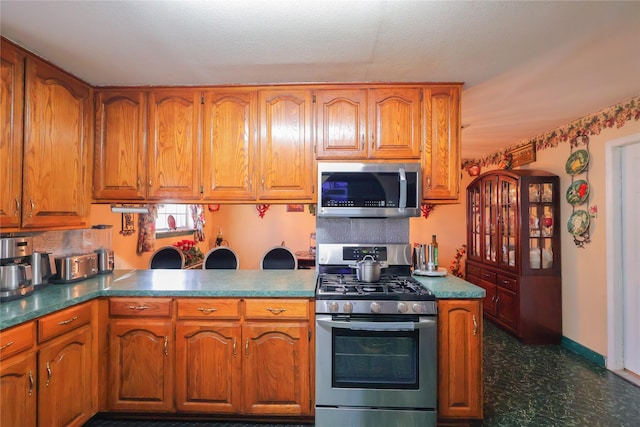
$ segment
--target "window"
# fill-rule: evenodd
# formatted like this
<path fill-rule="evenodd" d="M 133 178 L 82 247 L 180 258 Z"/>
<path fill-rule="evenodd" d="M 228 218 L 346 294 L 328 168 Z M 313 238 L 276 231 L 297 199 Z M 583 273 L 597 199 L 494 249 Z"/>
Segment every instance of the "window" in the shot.
<path fill-rule="evenodd" d="M 167 234 L 176 235 L 188 234 L 193 233 L 194 226 L 190 208 L 191 205 L 185 204 L 164 204 L 158 206 L 157 218 L 155 222 L 156 231 L 156 235 L 160 234 L 163 237 L 168 237 Z"/>

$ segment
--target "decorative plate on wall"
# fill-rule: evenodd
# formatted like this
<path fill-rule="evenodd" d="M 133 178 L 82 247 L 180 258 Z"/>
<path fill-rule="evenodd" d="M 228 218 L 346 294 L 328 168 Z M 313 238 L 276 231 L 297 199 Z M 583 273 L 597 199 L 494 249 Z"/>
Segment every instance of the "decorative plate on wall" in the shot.
<path fill-rule="evenodd" d="M 589 183 L 585 180 L 577 180 L 571 184 L 566 193 L 566 199 L 568 203 L 574 206 L 580 205 L 586 201 L 589 195 L 590 188 Z"/>
<path fill-rule="evenodd" d="M 570 175 L 576 175 L 584 171 L 588 165 L 589 161 L 589 152 L 583 148 L 572 153 L 568 159 L 565 166 L 566 172 Z"/>
<path fill-rule="evenodd" d="M 584 210 L 576 210 L 570 217 L 567 223 L 568 230 L 572 235 L 577 236 L 581 235 L 586 232 L 589 226 L 590 218 L 588 213 Z"/>

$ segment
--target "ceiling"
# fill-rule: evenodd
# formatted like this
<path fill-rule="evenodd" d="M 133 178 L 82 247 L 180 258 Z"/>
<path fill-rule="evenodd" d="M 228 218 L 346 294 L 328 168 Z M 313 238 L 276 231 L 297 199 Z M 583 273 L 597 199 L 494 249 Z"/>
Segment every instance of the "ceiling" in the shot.
<path fill-rule="evenodd" d="M 539 1 L 386 1 L 362 0 L 322 1 L 306 0 L 116 1 L 24 1 L 0 0 L 0 34 L 93 85 L 192 85 L 337 82 L 464 82 L 462 101 L 462 158 L 478 158 L 519 143 L 627 99 L 640 95 L 640 1 L 577 1 L 573 2 Z"/>

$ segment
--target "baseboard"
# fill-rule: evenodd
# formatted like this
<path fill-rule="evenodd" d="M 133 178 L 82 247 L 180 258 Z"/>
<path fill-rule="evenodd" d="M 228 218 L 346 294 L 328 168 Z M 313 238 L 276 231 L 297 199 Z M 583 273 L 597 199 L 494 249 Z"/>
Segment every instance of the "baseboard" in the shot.
<path fill-rule="evenodd" d="M 605 357 L 578 343 L 562 335 L 560 345 L 577 354 L 591 361 L 604 368 L 606 368 Z"/>

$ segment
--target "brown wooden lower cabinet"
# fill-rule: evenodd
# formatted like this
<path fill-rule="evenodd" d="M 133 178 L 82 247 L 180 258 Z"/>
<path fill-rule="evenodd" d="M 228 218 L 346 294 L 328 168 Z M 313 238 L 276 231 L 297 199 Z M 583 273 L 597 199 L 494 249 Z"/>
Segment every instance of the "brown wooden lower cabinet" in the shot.
<path fill-rule="evenodd" d="M 438 333 L 439 353 L 438 376 L 438 417 L 445 419 L 481 419 L 483 415 L 482 354 L 482 341 L 483 333 L 481 300 L 451 300 L 438 300 Z"/>
<path fill-rule="evenodd" d="M 92 331 L 90 325 L 85 325 L 48 342 L 40 347 L 38 362 L 38 425 L 43 427 L 60 426 L 81 426 L 93 416 L 92 403 L 92 383 L 94 376 L 92 372 Z"/>
<path fill-rule="evenodd" d="M 174 363 L 173 358 L 174 350 L 173 327 L 171 320 L 111 319 L 109 327 L 109 406 L 111 410 L 144 411 L 153 411 L 160 412 L 173 410 L 174 377 L 173 372 Z"/>
<path fill-rule="evenodd" d="M 36 362 L 36 353 L 31 351 L 18 354 L 0 362 L 0 425 L 4 427 L 36 427 L 37 402 L 37 392 L 35 381 L 37 377 Z"/>
<path fill-rule="evenodd" d="M 309 416 L 313 413 L 311 403 L 309 301 L 304 299 L 179 298 L 175 302 L 168 299 L 159 304 L 157 299 L 151 298 L 124 301 L 113 297 L 110 301 L 109 343 L 108 410 L 113 411 L 167 412 L 255 415 Z M 145 309 L 128 311 L 128 307 L 149 307 Z"/>
<path fill-rule="evenodd" d="M 191 412 L 226 413 L 239 413 L 242 409 L 241 405 L 242 375 L 241 366 L 242 358 L 241 329 L 239 321 L 232 322 L 224 321 L 192 320 L 194 321 L 178 321 L 176 325 L 176 403 L 178 411 Z"/>

